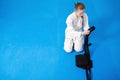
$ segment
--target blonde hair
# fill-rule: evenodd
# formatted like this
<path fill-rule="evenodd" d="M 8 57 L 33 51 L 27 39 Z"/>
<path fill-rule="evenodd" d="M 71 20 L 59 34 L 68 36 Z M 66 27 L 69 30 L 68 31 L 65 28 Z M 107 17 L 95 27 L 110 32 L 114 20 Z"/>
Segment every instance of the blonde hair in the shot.
<path fill-rule="evenodd" d="M 75 6 L 76 11 L 78 9 L 82 10 L 85 9 L 85 5 L 81 2 L 77 2 L 76 1 Z"/>

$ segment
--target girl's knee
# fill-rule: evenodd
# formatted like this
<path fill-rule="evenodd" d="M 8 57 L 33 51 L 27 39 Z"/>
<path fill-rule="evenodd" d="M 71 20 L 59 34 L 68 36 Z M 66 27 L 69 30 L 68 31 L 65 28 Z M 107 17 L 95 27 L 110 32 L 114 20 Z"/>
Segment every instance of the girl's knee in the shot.
<path fill-rule="evenodd" d="M 70 48 L 66 48 L 64 47 L 65 52 L 70 53 L 72 52 L 72 49 Z"/>
<path fill-rule="evenodd" d="M 64 43 L 64 50 L 68 53 L 72 52 L 73 44 L 72 40 L 66 39 Z"/>
<path fill-rule="evenodd" d="M 83 51 L 83 47 L 81 46 L 77 47 L 76 47 L 73 49 L 77 52 L 79 52 Z"/>
<path fill-rule="evenodd" d="M 82 49 L 75 49 L 76 52 L 80 52 L 84 50 Z"/>

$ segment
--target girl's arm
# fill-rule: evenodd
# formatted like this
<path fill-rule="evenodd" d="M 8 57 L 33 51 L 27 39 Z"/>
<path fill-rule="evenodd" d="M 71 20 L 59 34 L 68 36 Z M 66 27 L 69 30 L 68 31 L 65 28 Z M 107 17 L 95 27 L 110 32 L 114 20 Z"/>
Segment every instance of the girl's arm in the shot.
<path fill-rule="evenodd" d="M 74 27 L 72 26 L 74 26 L 73 23 L 73 19 L 70 17 L 68 17 L 66 21 L 67 27 L 69 27 L 69 29 L 68 34 L 70 32 L 71 33 L 75 33 L 79 35 L 77 36 L 81 36 L 82 34 L 82 32 L 75 31 Z"/>
<path fill-rule="evenodd" d="M 84 31 L 89 29 L 88 17 L 86 13 L 84 15 Z"/>

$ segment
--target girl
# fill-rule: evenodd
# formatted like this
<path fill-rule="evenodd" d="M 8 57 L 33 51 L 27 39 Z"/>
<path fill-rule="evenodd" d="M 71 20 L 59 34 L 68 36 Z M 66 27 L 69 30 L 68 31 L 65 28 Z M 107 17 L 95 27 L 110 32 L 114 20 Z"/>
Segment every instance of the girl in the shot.
<path fill-rule="evenodd" d="M 72 52 L 74 46 L 74 50 L 77 52 L 79 52 L 83 50 L 84 40 L 84 35 L 90 34 L 88 33 L 91 32 L 87 29 L 89 28 L 88 21 L 88 17 L 86 13 L 84 12 L 85 10 L 85 5 L 83 3 L 79 2 L 75 3 L 75 9 L 73 13 L 68 16 L 66 21 L 67 27 L 65 31 L 65 37 L 64 46 L 64 50 L 69 53 Z"/>

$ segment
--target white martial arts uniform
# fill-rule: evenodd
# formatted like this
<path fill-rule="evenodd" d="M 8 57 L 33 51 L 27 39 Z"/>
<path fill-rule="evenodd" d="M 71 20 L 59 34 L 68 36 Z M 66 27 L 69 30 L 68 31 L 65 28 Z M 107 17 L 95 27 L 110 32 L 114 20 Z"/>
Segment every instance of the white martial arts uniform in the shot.
<path fill-rule="evenodd" d="M 68 16 L 66 21 L 67 27 L 65 31 L 65 37 L 64 46 L 64 50 L 67 52 L 71 52 L 74 46 L 74 50 L 77 52 L 79 52 L 83 50 L 84 39 L 84 35 L 82 35 L 82 30 L 85 29 L 83 30 L 88 30 L 89 26 L 88 21 L 88 17 L 86 13 L 83 14 L 83 18 L 81 17 L 76 18 L 78 17 L 75 15 L 75 12 L 74 12 Z M 83 20 L 85 21 L 82 21 Z"/>

